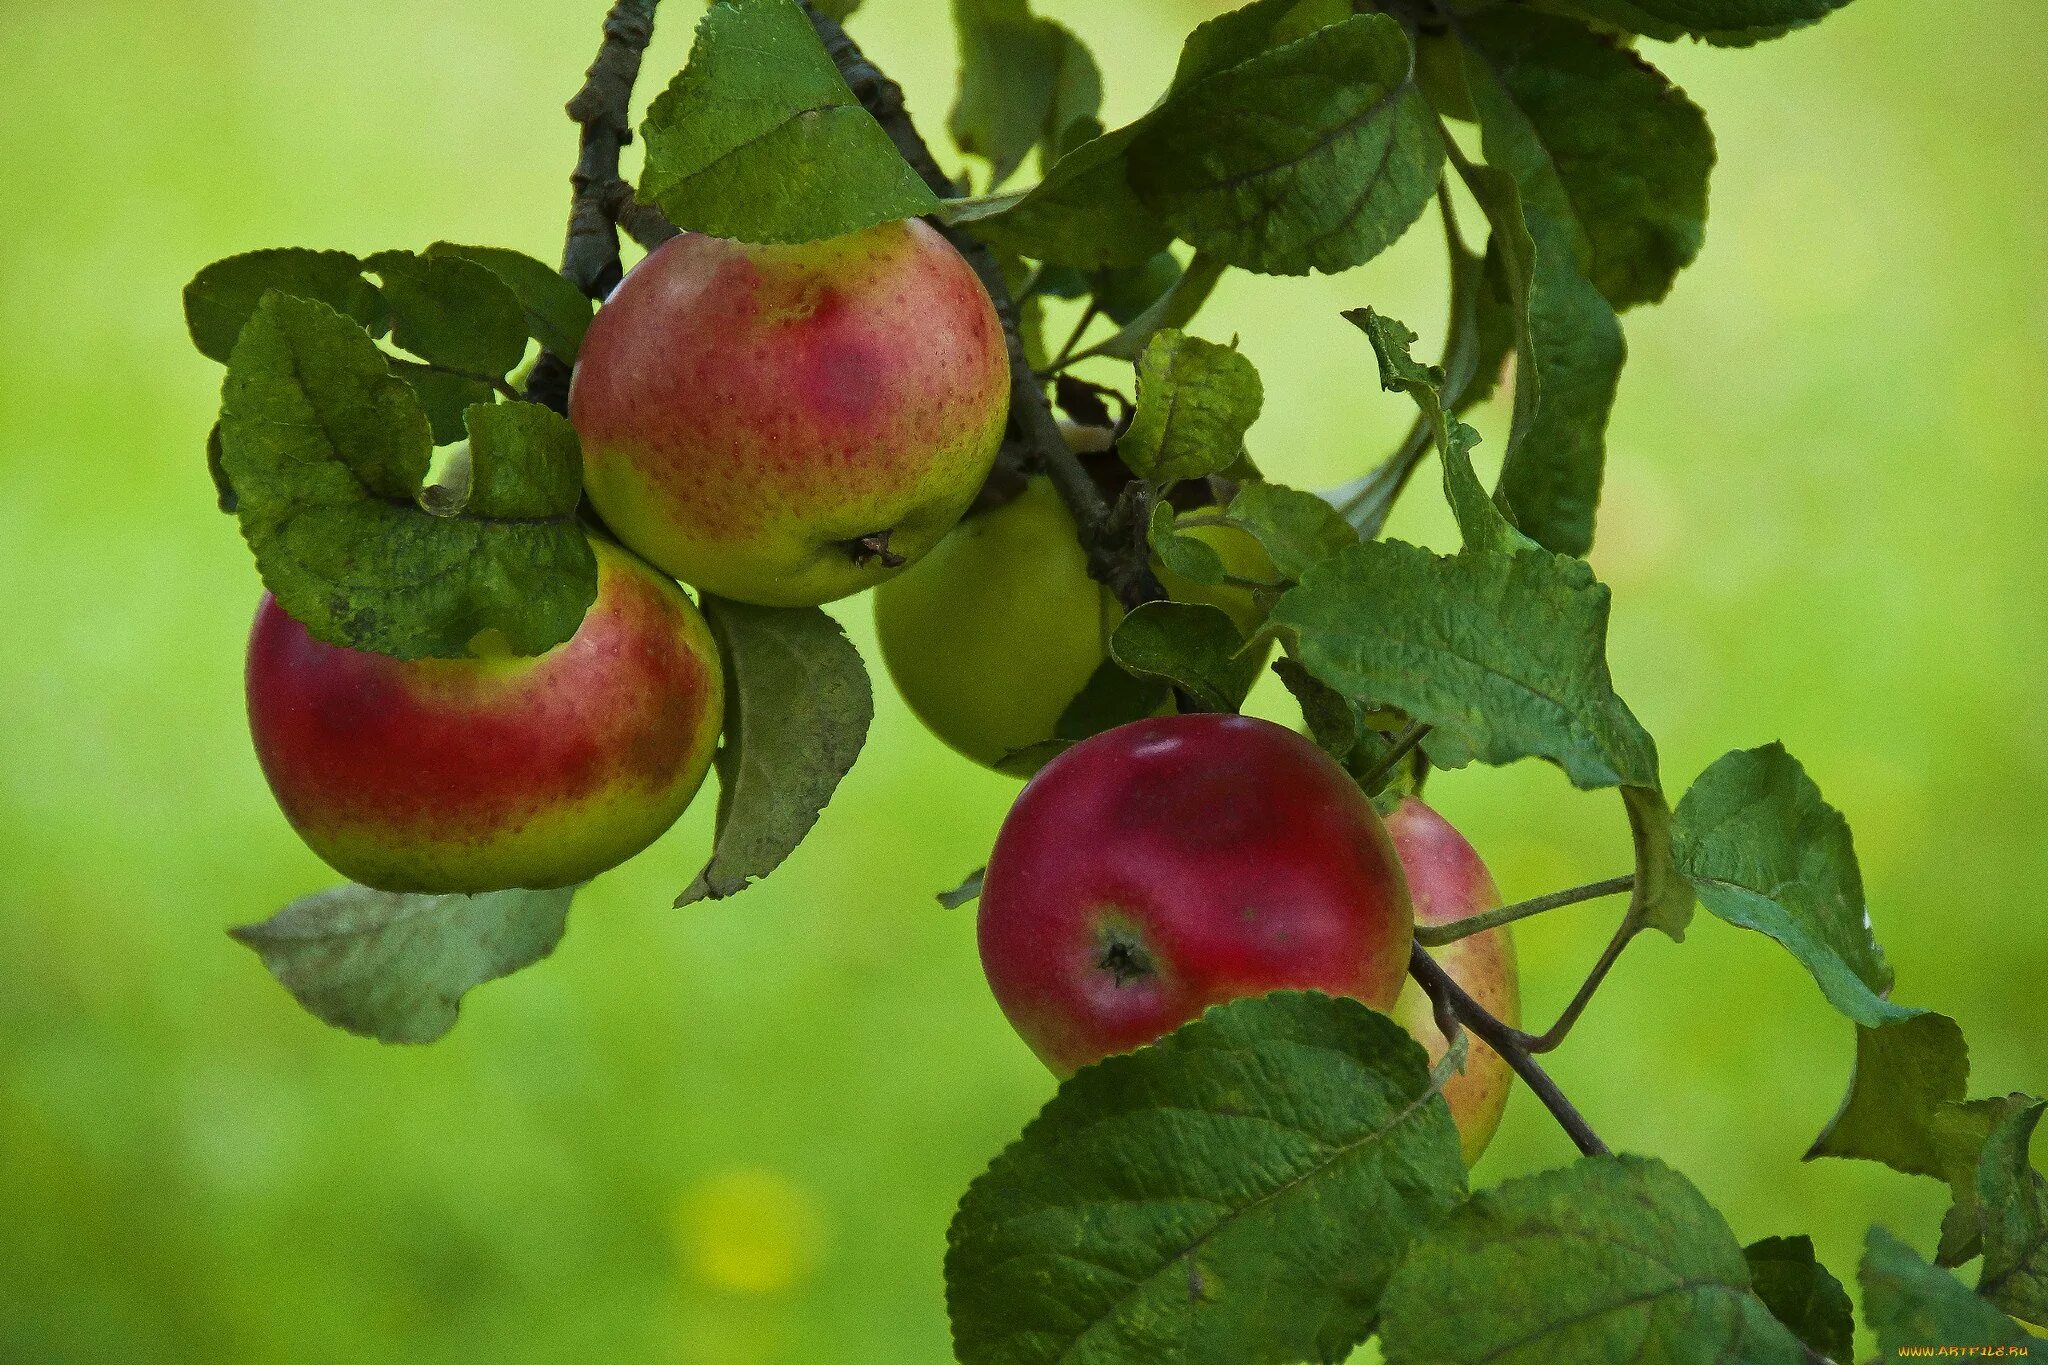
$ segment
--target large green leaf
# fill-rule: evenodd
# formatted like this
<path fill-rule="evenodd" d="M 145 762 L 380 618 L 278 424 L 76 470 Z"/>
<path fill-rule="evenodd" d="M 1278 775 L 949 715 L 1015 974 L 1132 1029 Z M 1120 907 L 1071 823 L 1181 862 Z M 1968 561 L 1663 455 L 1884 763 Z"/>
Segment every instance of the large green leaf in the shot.
<path fill-rule="evenodd" d="M 1678 804 L 1674 837 L 1677 864 L 1709 911 L 1731 924 L 1761 932 L 1780 942 L 1810 971 L 1830 1001 L 1856 1023 L 1873 1028 L 1918 1012 L 1888 1001 L 1893 975 L 1872 933 L 1849 826 L 1798 764 L 1779 744 L 1723 755 L 1699 778 Z"/>
<path fill-rule="evenodd" d="M 1520 111 L 1550 164 L 1588 247 L 1586 266 L 1588 277 L 1617 309 L 1663 298 L 1676 274 L 1696 257 L 1704 237 L 1709 176 L 1715 157 L 1713 140 L 1703 112 L 1641 56 L 1571 20 L 1524 8 L 1498 7 L 1471 18 L 1459 31 L 1487 56 L 1506 96 Z"/>
<path fill-rule="evenodd" d="M 860 656 L 837 622 L 815 607 L 783 609 L 750 605 L 705 595 L 701 606 L 718 643 L 725 670 L 726 718 L 715 761 L 720 783 L 717 836 L 711 861 L 677 900 L 677 906 L 732 895 L 779 866 L 809 832 L 863 745 L 873 712 L 872 691 Z"/>
<path fill-rule="evenodd" d="M 1241 455 L 1246 433 L 1258 416 L 1263 403 L 1263 387 L 1255 366 L 1240 351 L 1172 330 L 1162 330 L 1152 337 L 1137 364 L 1136 414 L 1118 444 L 1118 454 L 1134 473 L 1163 483 L 1200 478 L 1229 468 Z"/>
<path fill-rule="evenodd" d="M 939 201 L 903 158 L 885 130 L 856 100 L 794 0 L 718 0 L 701 21 L 688 64 L 650 108 L 643 127 L 647 150 L 639 194 L 660 206 L 678 227 L 750 242 L 801 242 L 846 234 L 885 221 L 932 213 Z"/>
<path fill-rule="evenodd" d="M 1487 165 L 1466 168 L 1466 179 L 1489 219 L 1517 314 L 1517 376 L 1514 413 L 1500 481 L 1500 493 L 1517 527 L 1541 544 L 1559 552 L 1583 555 L 1590 547 L 1604 467 L 1606 426 L 1626 352 L 1615 310 L 1586 274 L 1587 244 L 1567 191 L 1539 131 L 1477 49 L 1462 44 L 1466 82 L 1479 120 Z"/>
<path fill-rule="evenodd" d="M 1184 75 L 1130 148 L 1130 181 L 1142 201 L 1183 239 L 1233 265 L 1264 273 L 1338 272 L 1371 259 L 1401 235 L 1431 199 L 1440 177 L 1443 149 L 1435 118 L 1411 80 L 1413 55 L 1402 26 L 1388 15 L 1355 15 L 1230 66 L 1189 79 Z"/>
<path fill-rule="evenodd" d="M 1140 122 L 1100 135 L 1064 152 L 1038 184 L 1023 191 L 945 205 L 943 215 L 949 222 L 964 225 L 993 244 L 1034 260 L 1085 270 L 1137 266 L 1166 248 L 1173 235 L 1140 201 L 1129 183 L 1127 153 L 1144 125 Z"/>
<path fill-rule="evenodd" d="M 1733 1365 L 1805 1365 L 1804 1348 L 1753 1292 L 1749 1264 L 1725 1221 L 1685 1178 L 1653 1159 L 1623 1156 L 1584 1158 L 1567 1167 L 1509 1181 L 1476 1195 L 1452 1216 L 1417 1238 L 1389 1286 L 1382 1310 L 1381 1339 L 1386 1365 Z"/>
<path fill-rule="evenodd" d="M 1067 129 L 1097 114 L 1102 93 L 1100 72 L 1084 44 L 1065 25 L 1031 14 L 1027 0 L 952 0 L 960 57 L 960 87 L 948 126 L 961 150 L 990 162 L 990 185 L 999 185 L 1020 167 L 1033 148 L 1039 146 L 1048 165 L 1060 154 Z"/>
<path fill-rule="evenodd" d="M 1424 1053 L 1389 1019 L 1352 1000 L 1285 992 L 1220 1007 L 1153 1046 L 1081 1070 L 967 1192 L 951 1227 L 945 1273 L 956 1349 L 965 1365 L 1102 1365 L 1131 1361 L 1171 1361 L 1189 1365 L 1268 1365 L 1340 1358 L 1368 1331 L 1388 1276 L 1412 1237 L 1454 1207 L 1465 1189 L 1455 1130 L 1431 1083 Z"/>
<path fill-rule="evenodd" d="M 270 293 L 257 308 L 231 354 L 222 400 L 220 469 L 234 492 L 238 516 L 265 582 L 285 610 L 322 641 L 403 657 L 461 657 L 479 633 L 494 629 L 515 653 L 538 654 L 572 636 L 596 592 L 595 556 L 574 517 L 581 493 L 579 444 L 566 420 L 532 403 L 475 407 L 468 413 L 476 491 L 464 504 L 428 513 L 419 500 L 433 445 L 427 419 L 408 386 L 388 370 L 385 357 L 360 327 L 324 304 Z"/>
<path fill-rule="evenodd" d="M 2048 1323 L 2048 1185 L 2030 1163 L 2029 1147 L 2046 1104 L 2037 1100 L 2014 1105 L 1985 1141 L 1974 1180 L 1982 1228 L 1983 1263 L 1978 1292 L 2014 1316 L 2038 1323 Z"/>
<path fill-rule="evenodd" d="M 1821 1356 L 1840 1362 L 1852 1361 L 1853 1313 L 1848 1293 L 1817 1259 L 1810 1237 L 1802 1236 L 1765 1238 L 1744 1248 L 1755 1292 L 1776 1318 Z"/>
<path fill-rule="evenodd" d="M 1924 1261 L 1913 1250 L 1882 1227 L 1871 1228 L 1859 1272 L 1865 1316 L 1885 1362 L 1899 1361 L 1901 1348 L 1914 1348 L 1930 1354 L 1940 1347 L 1975 1347 L 1979 1353 L 2000 1346 L 2024 1347 L 2035 1341 L 2019 1325 L 1966 1287 L 1951 1274 Z"/>
<path fill-rule="evenodd" d="M 391 1043 L 427 1043 L 444 1035 L 455 1023 L 462 998 L 474 986 L 509 974 L 549 955 L 561 938 L 574 889 L 505 891 L 476 895 L 399 894 L 351 884 L 302 897 L 264 922 L 233 929 L 232 936 L 258 953 L 274 977 L 312 1014 L 331 1025 Z"/>

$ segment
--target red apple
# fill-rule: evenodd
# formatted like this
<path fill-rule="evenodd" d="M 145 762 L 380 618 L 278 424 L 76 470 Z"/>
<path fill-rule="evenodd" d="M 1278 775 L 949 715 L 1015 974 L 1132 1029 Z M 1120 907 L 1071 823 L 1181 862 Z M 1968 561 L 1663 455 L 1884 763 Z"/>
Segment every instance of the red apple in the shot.
<path fill-rule="evenodd" d="M 1502 904 L 1496 885 L 1474 849 L 1450 823 L 1419 799 L 1407 798 L 1385 822 L 1405 870 L 1417 924 L 1444 926 Z M 1476 1163 L 1500 1123 L 1514 1072 L 1498 1054 L 1467 1031 L 1468 1052 L 1464 1071 L 1449 1078 L 1443 1092 L 1459 1131 L 1466 1164 Z M 1516 958 L 1509 930 L 1505 926 L 1432 950 L 1439 963 L 1464 990 L 1497 1017 L 1519 1028 L 1521 1018 Z M 1403 989 L 1393 1015 L 1425 1048 L 1434 1066 L 1448 1049 L 1427 998 L 1412 980 Z"/>
<path fill-rule="evenodd" d="M 1411 907 L 1393 846 L 1370 802 L 1343 769 L 1305 737 L 1263 720 L 1224 714 L 1197 714 L 1141 720 L 1083 741 L 1051 760 L 1023 790 L 997 835 L 979 904 L 979 946 L 986 975 L 1006 1016 L 1041 1058 L 1058 1074 L 1152 1041 L 1220 1002 L 1283 988 L 1315 989 L 1391 1009 L 1406 976 L 1412 936 Z"/>
<path fill-rule="evenodd" d="M 275 797 L 295 829 L 326 862 L 355 881 L 393 891 L 468 892 L 579 883 L 639 852 L 675 822 L 702 783 L 722 720 L 723 679 L 715 645 L 702 617 L 677 587 L 623 550 L 598 541 L 599 595 L 571 640 L 538 657 L 495 656 L 405 661 L 317 642 L 266 593 L 256 615 L 247 665 L 247 698 L 257 754 Z"/>
<path fill-rule="evenodd" d="M 586 487 L 594 507 L 626 544 L 672 575 L 721 596 L 776 606 L 819 604 L 869 587 L 926 553 L 959 519 L 988 474 L 1006 423 L 1010 380 L 1004 336 L 990 300 L 970 266 L 935 229 L 913 219 L 800 245 L 749 245 L 692 233 L 669 239 L 633 269 L 599 311 L 582 346 L 572 384 L 569 412 L 582 440 Z"/>

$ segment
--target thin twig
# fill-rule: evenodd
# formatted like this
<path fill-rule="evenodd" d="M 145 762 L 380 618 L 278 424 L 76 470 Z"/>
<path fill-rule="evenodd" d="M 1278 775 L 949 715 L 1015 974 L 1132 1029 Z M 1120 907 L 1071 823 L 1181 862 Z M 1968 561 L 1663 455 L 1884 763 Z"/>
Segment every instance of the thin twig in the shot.
<path fill-rule="evenodd" d="M 1165 595 L 1150 567 L 1143 523 L 1132 524 L 1121 503 L 1112 506 L 1063 439 L 1040 380 L 1031 370 L 1019 329 L 1017 312 L 994 253 L 970 232 L 935 223 L 976 271 L 996 308 L 1004 329 L 1011 374 L 1010 423 L 991 480 L 1013 480 L 1018 471 L 1043 470 L 1075 519 L 1091 573 L 1130 607 Z M 889 135 L 903 157 L 935 193 L 950 197 L 957 189 L 937 163 L 909 115 L 901 88 L 873 64 L 839 24 L 807 0 L 800 0 L 811 25 L 854 95 Z"/>
<path fill-rule="evenodd" d="M 1551 1051 L 1561 1044 L 1627 945 L 1643 926 L 1632 913 L 1625 917 L 1592 970 L 1554 1024 L 1541 1035 L 1526 1037 L 1530 1052 L 1543 1053 Z"/>
<path fill-rule="evenodd" d="M 1525 1047 L 1521 1034 L 1502 1022 L 1466 993 L 1418 942 L 1411 951 L 1410 973 L 1431 1001 L 1440 1019 L 1448 1014 L 1500 1055 L 1528 1086 L 1584 1155 L 1606 1155 L 1609 1149 Z"/>
<path fill-rule="evenodd" d="M 622 277 L 617 225 L 630 218 L 629 230 L 643 246 L 675 231 L 653 206 L 637 204 L 619 173 L 620 150 L 631 142 L 630 102 L 645 49 L 652 36 L 657 0 L 615 0 L 604 22 L 602 43 L 582 86 L 566 105 L 567 116 L 580 125 L 579 156 L 571 176 L 572 197 L 561 271 L 586 297 L 602 300 Z M 565 413 L 571 368 L 566 360 L 544 350 L 528 379 L 526 397 Z"/>
<path fill-rule="evenodd" d="M 1402 759 L 1425 737 L 1431 728 L 1427 722 L 1413 721 L 1394 738 L 1389 747 L 1359 779 L 1359 784 L 1368 795 L 1376 795 L 1385 785 Z"/>
<path fill-rule="evenodd" d="M 1438 947 L 1555 909 L 1630 891 L 1634 883 L 1634 875 L 1624 875 L 1599 882 L 1568 888 L 1466 917 L 1448 924 L 1416 927 L 1416 940 L 1429 947 Z"/>

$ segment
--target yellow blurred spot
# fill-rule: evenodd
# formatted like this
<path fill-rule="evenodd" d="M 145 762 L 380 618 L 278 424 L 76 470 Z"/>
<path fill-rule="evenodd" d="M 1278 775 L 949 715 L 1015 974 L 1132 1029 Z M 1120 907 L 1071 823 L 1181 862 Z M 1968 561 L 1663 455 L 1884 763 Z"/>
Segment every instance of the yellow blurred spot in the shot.
<path fill-rule="evenodd" d="M 756 1167 L 733 1167 L 705 1176 L 682 1194 L 677 1205 L 678 1246 L 685 1265 L 695 1276 L 720 1289 L 749 1294 L 771 1294 L 789 1290 L 809 1275 L 818 1260 L 822 1239 L 822 1217 L 812 1196 L 777 1171 Z"/>

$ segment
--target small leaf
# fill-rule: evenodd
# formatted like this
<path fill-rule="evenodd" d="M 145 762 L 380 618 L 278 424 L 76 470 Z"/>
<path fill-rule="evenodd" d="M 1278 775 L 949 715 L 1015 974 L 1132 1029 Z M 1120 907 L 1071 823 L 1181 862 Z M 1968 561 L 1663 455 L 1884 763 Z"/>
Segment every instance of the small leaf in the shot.
<path fill-rule="evenodd" d="M 1223 583 L 1227 574 L 1222 558 L 1212 546 L 1197 537 L 1176 531 L 1177 515 L 1172 505 L 1163 500 L 1154 504 L 1148 527 L 1148 542 L 1166 572 L 1193 583 L 1212 586 Z"/>
<path fill-rule="evenodd" d="M 1689 36 L 1723 45 L 1740 46 L 1775 37 L 1816 22 L 1847 4 L 1849 0 L 1567 0 L 1569 7 L 1594 18 L 1646 36 L 1666 40 Z"/>
<path fill-rule="evenodd" d="M 1118 443 L 1118 453 L 1126 465 L 1139 476 L 1163 482 L 1200 478 L 1235 464 L 1243 448 L 1245 433 L 1258 416 L 1263 402 L 1263 387 L 1253 364 L 1236 350 L 1168 329 L 1154 335 L 1138 361 L 1136 416 Z"/>
<path fill-rule="evenodd" d="M 389 1043 L 430 1043 L 454 1025 L 462 998 L 472 987 L 508 975 L 549 955 L 560 941 L 574 889 L 505 891 L 476 895 L 398 894 L 351 884 L 302 897 L 264 922 L 232 929 L 233 937 L 258 953 L 271 973 L 311 1013 L 328 1024 Z"/>
<path fill-rule="evenodd" d="M 183 297 L 188 329 L 196 347 L 209 358 L 226 364 L 243 328 L 264 295 L 271 290 L 323 303 L 356 321 L 374 337 L 382 335 L 389 321 L 385 301 L 376 286 L 361 276 L 361 262 L 348 253 L 297 248 L 259 250 L 218 261 L 201 270 L 185 288 Z"/>
<path fill-rule="evenodd" d="M 678 906 L 732 895 L 779 866 L 808 833 L 860 751 L 873 715 L 872 691 L 860 656 L 837 622 L 815 607 L 784 609 L 755 606 L 704 595 L 701 606 L 717 640 L 726 671 L 726 717 L 716 765 L 720 781 L 717 837 L 711 861 L 675 902 Z"/>
<path fill-rule="evenodd" d="M 467 415 L 470 407 L 492 404 L 497 396 L 491 383 L 480 378 L 437 370 L 392 358 L 391 365 L 394 373 L 410 387 L 428 419 L 435 446 L 449 445 L 463 439 L 467 431 Z"/>
<path fill-rule="evenodd" d="M 518 297 L 495 273 L 476 262 L 450 254 L 426 255 L 396 251 L 379 253 L 365 261 L 365 268 L 379 274 L 392 315 L 392 341 L 425 361 L 477 378 L 499 380 L 522 360 L 527 340 L 525 316 Z"/>
<path fill-rule="evenodd" d="M 1063 712 L 1055 728 L 1055 743 L 1059 748 L 1156 713 L 1169 701 L 1170 689 L 1158 678 L 1135 676 L 1106 658 Z"/>
<path fill-rule="evenodd" d="M 485 496 L 473 498 L 461 517 L 430 514 L 419 502 L 433 447 L 427 419 L 406 383 L 389 372 L 384 355 L 360 328 L 323 304 L 272 293 L 259 306 L 232 353 L 223 390 L 221 466 L 238 499 L 237 513 L 264 580 L 285 610 L 325 642 L 402 657 L 463 657 L 479 632 L 496 629 L 516 652 L 537 654 L 572 636 L 596 592 L 596 559 L 574 517 L 580 494 L 580 456 L 567 420 L 531 403 L 480 406 L 470 409 L 471 455 Z"/>
<path fill-rule="evenodd" d="M 1783 944 L 1811 973 L 1832 1004 L 1859 1025 L 1873 1027 L 1917 1013 L 1885 999 L 1893 984 L 1892 972 L 1872 934 L 1849 827 L 1793 757 L 1777 744 L 1723 755 L 1695 783 L 1678 805 L 1674 840 L 1677 863 L 1708 910 L 1729 923 L 1765 934 Z"/>
<path fill-rule="evenodd" d="M 946 204 L 943 215 L 948 223 L 966 225 L 993 245 L 1042 262 L 1088 270 L 1139 265 L 1167 247 L 1173 236 L 1140 202 L 1128 181 L 1128 149 L 1142 128 L 1142 121 L 1093 138 L 1064 152 L 1037 185 L 1026 191 Z"/>
<path fill-rule="evenodd" d="M 1969 1068 L 1968 1051 L 1959 1026 L 1949 1017 L 1932 1012 L 1916 1012 L 1874 1027 L 1858 1026 L 1855 1065 L 1849 1090 L 1839 1110 L 1806 1155 L 1874 1160 L 1902 1172 L 1947 1180 L 1960 1163 L 1973 1166 L 1984 1134 L 1979 1132 L 1966 1153 L 1958 1151 L 1961 1134 L 1947 1116 L 1965 1098 Z"/>
<path fill-rule="evenodd" d="M 978 899 L 982 893 L 986 867 L 977 869 L 966 877 L 955 888 L 937 894 L 936 899 L 943 908 L 954 909 Z"/>
<path fill-rule="evenodd" d="M 1635 1365 L 1804 1365 L 1801 1345 L 1752 1291 L 1749 1267 L 1726 1222 L 1685 1178 L 1654 1159 L 1622 1156 L 1583 1158 L 1567 1167 L 1509 1181 L 1477 1194 L 1453 1215 L 1418 1237 L 1387 1288 L 1380 1339 L 1387 1365 L 1552 1365 Z"/>
<path fill-rule="evenodd" d="M 1990 1134 L 1983 1147 L 1974 1179 L 1982 1225 L 1983 1265 L 1977 1292 L 2005 1311 L 2032 1322 L 2048 1322 L 2048 1186 L 2030 1164 L 2029 1146 L 2046 1104 L 2039 1100 L 2015 1106 Z"/>
<path fill-rule="evenodd" d="M 1553 170 L 1587 243 L 1587 275 L 1617 310 L 1663 298 L 1677 273 L 1695 259 L 1704 237 L 1709 176 L 1715 159 L 1713 140 L 1702 111 L 1639 55 L 1571 20 L 1522 8 L 1499 8 L 1473 17 L 1459 32 L 1489 57 L 1504 92 L 1522 113 Z"/>
<path fill-rule="evenodd" d="M 945 1279 L 956 1350 L 964 1365 L 1050 1365 L 1054 1362 L 1179 1361 L 1264 1365 L 1340 1358 L 1368 1332 L 1386 1280 L 1412 1236 L 1453 1208 L 1465 1189 L 1455 1130 L 1431 1085 L 1423 1052 L 1393 1022 L 1353 1000 L 1280 992 L 1216 1008 L 1158 1043 L 1081 1070 L 967 1192 L 950 1229 Z"/>
<path fill-rule="evenodd" d="M 1743 1249 L 1755 1293 L 1782 1324 L 1819 1355 L 1841 1362 L 1853 1361 L 1853 1317 L 1851 1301 L 1842 1286 L 1817 1259 L 1809 1236 L 1765 1238 Z"/>
<path fill-rule="evenodd" d="M 698 28 L 689 62 L 651 107 L 643 126 L 647 152 L 638 194 L 661 207 L 678 227 L 742 241 L 769 243 L 803 242 L 847 234 L 882 222 L 935 212 L 939 203 L 878 123 L 854 98 L 802 12 L 792 0 L 723 0 L 711 6 Z"/>
<path fill-rule="evenodd" d="M 1188 243 L 1243 269 L 1275 274 L 1340 271 L 1365 262 L 1393 243 L 1417 218 L 1436 190 L 1444 153 L 1436 119 L 1412 81 L 1412 51 L 1400 23 L 1383 13 L 1349 17 L 1238 63 L 1189 80 L 1183 75 L 1130 150 L 1130 183 L 1146 206 Z"/>
<path fill-rule="evenodd" d="M 1116 663 L 1131 674 L 1158 678 L 1180 689 L 1209 711 L 1236 712 L 1263 667 L 1263 650 L 1246 650 L 1244 639 L 1226 612 L 1212 606 L 1168 601 L 1142 603 L 1125 617 L 1111 637 L 1110 652 Z"/>
<path fill-rule="evenodd" d="M 1310 734 L 1324 751 L 1341 763 L 1348 762 L 1367 728 L 1356 704 L 1318 680 L 1294 659 L 1284 656 L 1273 662 L 1272 668 L 1297 701 Z"/>
<path fill-rule="evenodd" d="M 1102 313 L 1120 326 L 1131 323 L 1175 289 L 1183 277 L 1184 267 L 1170 251 L 1161 251 L 1137 266 L 1098 271 L 1092 282 L 1092 295 Z M 1183 326 L 1187 318 L 1164 325 Z"/>
<path fill-rule="evenodd" d="M 1315 564 L 1358 542 L 1357 535 L 1336 509 L 1319 496 L 1262 480 L 1248 480 L 1240 485 L 1229 506 L 1230 519 L 1257 539 L 1281 575 L 1296 581 Z"/>
<path fill-rule="evenodd" d="M 238 498 L 222 464 L 223 455 L 220 426 L 217 420 L 209 429 L 206 445 L 209 474 L 215 489 L 217 507 L 221 512 L 231 515 L 237 511 Z"/>
<path fill-rule="evenodd" d="M 1594 520 L 1604 470 L 1605 430 L 1627 350 L 1613 308 L 1587 276 L 1581 259 L 1585 238 L 1558 172 L 1537 131 L 1481 54 L 1464 45 L 1466 80 L 1479 117 L 1487 165 L 1468 171 L 1467 180 L 1492 224 L 1516 310 L 1518 366 L 1514 413 L 1499 489 L 1516 525 L 1538 543 L 1558 552 L 1583 555 L 1592 543 Z"/>
<path fill-rule="evenodd" d="M 1101 76 L 1085 45 L 1064 25 L 1032 14 L 1025 0 L 953 0 L 953 16 L 960 49 L 960 89 L 948 126 L 961 150 L 990 162 L 990 186 L 1000 185 L 1019 168 L 1034 147 L 1044 147 L 1047 161 L 1057 158 L 1063 133 L 1078 120 L 1091 119 L 1100 110 Z"/>
<path fill-rule="evenodd" d="M 1949 1272 L 1927 1264 L 1913 1250 L 1882 1227 L 1872 1227 L 1868 1235 L 1860 1272 L 1865 1316 L 1885 1361 L 1899 1360 L 1901 1349 L 1925 1349 L 1929 1355 L 1940 1347 L 1991 1348 L 2003 1346 L 2026 1348 L 2034 1339 L 2008 1317 L 1968 1289 Z"/>
<path fill-rule="evenodd" d="M 491 271 L 513 292 L 521 307 L 528 336 L 566 363 L 574 363 L 595 305 L 558 271 L 527 255 L 504 248 L 469 246 L 438 242 L 427 248 L 426 257 L 451 256 L 471 261 Z"/>

